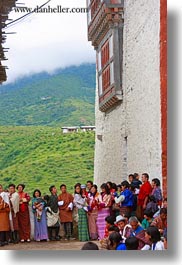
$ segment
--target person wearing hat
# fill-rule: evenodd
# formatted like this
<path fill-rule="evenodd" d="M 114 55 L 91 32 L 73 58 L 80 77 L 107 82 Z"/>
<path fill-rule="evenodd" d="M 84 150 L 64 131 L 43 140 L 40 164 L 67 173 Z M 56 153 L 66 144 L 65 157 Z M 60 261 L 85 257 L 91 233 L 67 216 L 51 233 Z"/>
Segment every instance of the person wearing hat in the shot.
<path fill-rule="evenodd" d="M 85 184 L 81 184 L 81 189 L 82 197 L 87 198 L 88 198 L 88 192 L 86 190 L 86 185 Z"/>
<path fill-rule="evenodd" d="M 19 198 L 20 198 L 19 205 L 18 219 L 19 229 L 19 234 L 20 240 L 22 243 L 26 241 L 29 242 L 30 242 L 30 233 L 31 229 L 30 225 L 30 221 L 29 206 L 30 198 L 29 194 L 24 192 L 25 185 L 23 184 L 19 184 L 17 187 Z"/>
<path fill-rule="evenodd" d="M 117 225 L 117 227 L 118 227 L 120 231 L 119 231 L 123 239 L 124 242 L 126 238 L 130 236 L 131 232 L 131 226 L 128 224 L 127 223 L 126 218 L 124 216 L 120 215 L 119 214 L 116 218 L 115 225 Z"/>

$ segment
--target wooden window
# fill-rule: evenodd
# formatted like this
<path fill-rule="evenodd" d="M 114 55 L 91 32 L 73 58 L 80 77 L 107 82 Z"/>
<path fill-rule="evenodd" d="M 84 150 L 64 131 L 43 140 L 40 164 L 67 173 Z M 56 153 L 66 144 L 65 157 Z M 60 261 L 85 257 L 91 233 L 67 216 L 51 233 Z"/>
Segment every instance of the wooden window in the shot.
<path fill-rule="evenodd" d="M 120 32 L 116 30 L 111 30 L 105 37 L 101 43 L 97 50 L 97 61 L 98 83 L 99 105 L 101 111 L 107 111 L 111 107 L 122 99 L 122 89 L 121 82 L 122 74 L 121 72 L 122 58 L 120 53 L 121 49 L 118 32 Z"/>
<path fill-rule="evenodd" d="M 108 89 L 113 82 L 114 84 L 114 76 L 113 57 L 113 39 L 112 34 L 105 42 L 97 52 L 97 65 L 99 80 L 99 95 Z M 102 79 L 102 83 L 101 81 Z"/>
<path fill-rule="evenodd" d="M 109 53 L 109 40 L 107 40 L 105 44 L 102 46 L 101 50 L 101 54 L 102 68 L 108 63 L 110 58 Z"/>
<path fill-rule="evenodd" d="M 88 12 L 88 38 L 92 43 L 97 52 L 97 74 L 98 82 L 99 108 L 101 111 L 105 112 L 116 104 L 120 104 L 123 98 L 122 83 L 122 75 L 123 53 L 123 39 L 124 17 L 124 0 L 87 0 Z"/>
<path fill-rule="evenodd" d="M 103 93 L 105 91 L 109 88 L 110 84 L 110 66 L 109 66 L 106 68 L 105 69 L 102 73 L 102 85 Z"/>

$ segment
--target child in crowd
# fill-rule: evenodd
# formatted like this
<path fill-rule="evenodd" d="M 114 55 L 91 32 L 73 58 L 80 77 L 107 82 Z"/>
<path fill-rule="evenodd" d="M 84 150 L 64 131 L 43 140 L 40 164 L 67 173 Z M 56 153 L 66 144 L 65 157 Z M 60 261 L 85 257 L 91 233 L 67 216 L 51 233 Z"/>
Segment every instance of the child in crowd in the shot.
<path fill-rule="evenodd" d="M 88 192 L 86 190 L 86 185 L 85 184 L 81 184 L 80 188 L 81 186 L 81 189 L 82 197 L 85 198 L 89 197 L 88 196 Z"/>
<path fill-rule="evenodd" d="M 44 200 L 41 198 L 38 199 L 38 200 L 33 203 L 33 209 L 35 209 L 37 221 L 40 222 L 41 220 L 41 218 L 43 210 L 44 204 L 43 206 Z"/>
<path fill-rule="evenodd" d="M 117 187 L 117 197 L 119 197 L 121 192 L 121 184 L 118 184 Z"/>
<path fill-rule="evenodd" d="M 153 213 L 150 211 L 149 210 L 145 210 L 144 213 L 144 218 L 141 224 L 144 229 L 147 229 L 149 227 L 153 220 Z"/>

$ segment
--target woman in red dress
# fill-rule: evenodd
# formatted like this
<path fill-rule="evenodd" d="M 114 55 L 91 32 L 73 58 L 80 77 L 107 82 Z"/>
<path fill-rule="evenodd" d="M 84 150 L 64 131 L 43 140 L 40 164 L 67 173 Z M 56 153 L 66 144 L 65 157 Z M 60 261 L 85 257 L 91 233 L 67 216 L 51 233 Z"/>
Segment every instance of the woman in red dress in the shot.
<path fill-rule="evenodd" d="M 28 194 L 23 191 L 25 187 L 25 185 L 23 184 L 19 184 L 17 187 L 18 193 L 20 198 L 20 202 L 18 216 L 19 230 L 19 234 L 20 240 L 22 243 L 26 241 L 29 242 L 30 242 L 30 218 L 29 209 L 28 204 L 29 206 L 30 197 Z"/>

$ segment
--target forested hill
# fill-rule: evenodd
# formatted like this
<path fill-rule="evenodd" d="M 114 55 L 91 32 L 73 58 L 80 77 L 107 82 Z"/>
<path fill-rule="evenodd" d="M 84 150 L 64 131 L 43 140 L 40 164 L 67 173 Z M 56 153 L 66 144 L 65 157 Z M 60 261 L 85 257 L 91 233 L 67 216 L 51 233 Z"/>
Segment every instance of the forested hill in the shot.
<path fill-rule="evenodd" d="M 61 129 L 56 127 L 42 126 L 0 126 L 0 184 L 2 184 L 4 188 L 8 188 L 9 183 L 15 183 L 16 186 L 19 183 L 24 183 L 26 186 L 26 191 L 32 195 L 34 189 L 39 188 L 43 194 L 49 193 L 49 187 L 54 184 L 58 188 L 63 183 L 67 184 L 68 191 L 73 193 L 74 189 L 74 185 L 78 182 L 85 183 L 88 179 L 93 180 L 94 168 L 94 153 L 95 135 L 93 131 L 89 132 L 83 132 L 63 134 Z"/>
<path fill-rule="evenodd" d="M 83 64 L 79 66 L 73 66 L 63 69 L 58 69 L 55 73 L 51 74 L 44 72 L 19 79 L 15 82 L 10 84 L 0 86 L 0 126 L 12 125 L 25 126 L 29 125 L 68 126 L 95 125 L 94 116 L 95 90 L 95 64 Z"/>

